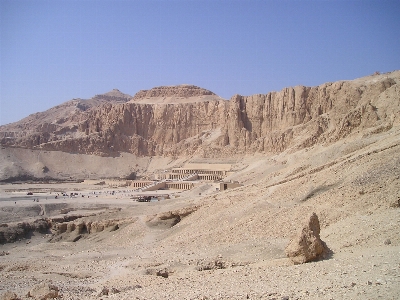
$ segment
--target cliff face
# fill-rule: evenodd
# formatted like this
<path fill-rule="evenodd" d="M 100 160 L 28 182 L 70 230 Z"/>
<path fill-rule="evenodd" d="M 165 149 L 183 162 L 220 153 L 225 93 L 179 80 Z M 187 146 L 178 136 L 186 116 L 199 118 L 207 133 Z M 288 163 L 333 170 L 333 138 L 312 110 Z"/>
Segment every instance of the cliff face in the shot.
<path fill-rule="evenodd" d="M 391 73 L 370 76 L 351 81 L 328 83 L 315 87 L 298 86 L 262 95 L 245 96 L 235 95 L 228 101 L 221 99 L 211 92 L 194 86 L 161 87 L 146 91 L 141 91 L 128 101 L 128 96 L 124 101 L 104 102 L 82 109 L 76 109 L 60 117 L 33 124 L 23 120 L 19 122 L 0 127 L 1 145 L 100 155 L 113 155 L 118 152 L 128 152 L 143 156 L 163 155 L 168 156 L 195 155 L 206 157 L 220 157 L 229 155 L 262 152 L 280 152 L 290 147 L 303 148 L 319 143 L 333 142 L 355 132 L 363 131 L 366 135 L 387 130 L 400 123 L 400 70 Z M 184 99 L 173 103 L 151 101 L 156 99 L 167 99 Z"/>

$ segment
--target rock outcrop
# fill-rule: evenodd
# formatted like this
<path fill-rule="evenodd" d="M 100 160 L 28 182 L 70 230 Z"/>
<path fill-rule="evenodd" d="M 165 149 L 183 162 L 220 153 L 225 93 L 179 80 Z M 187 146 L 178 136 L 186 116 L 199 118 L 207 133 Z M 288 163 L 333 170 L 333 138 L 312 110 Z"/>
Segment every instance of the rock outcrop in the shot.
<path fill-rule="evenodd" d="M 105 231 L 110 232 L 117 230 L 122 226 L 131 223 L 135 222 L 136 220 L 131 218 L 121 219 L 101 219 L 97 216 L 89 216 L 87 217 L 81 217 L 74 220 L 67 220 L 63 221 L 63 219 L 52 219 L 52 229 L 54 234 L 49 241 L 52 242 L 56 242 L 62 240 L 71 242 L 75 242 L 82 238 L 91 234 L 97 233 Z"/>
<path fill-rule="evenodd" d="M 190 206 L 192 207 L 188 207 L 173 211 L 169 211 L 160 213 L 154 216 L 150 216 L 148 217 L 147 224 L 152 227 L 154 226 L 157 227 L 172 227 L 179 223 L 182 219 L 191 214 L 199 209 L 199 206 Z"/>
<path fill-rule="evenodd" d="M 36 285 L 29 291 L 27 296 L 29 297 L 33 297 L 35 299 L 42 300 L 58 298 L 59 294 L 59 290 L 58 287 L 52 284 L 46 283 L 43 283 Z"/>
<path fill-rule="evenodd" d="M 328 253 L 328 249 L 326 245 L 320 238 L 320 226 L 318 217 L 314 212 L 310 217 L 307 224 L 303 228 L 298 236 L 293 239 L 288 245 L 285 250 L 286 255 L 291 259 L 294 264 L 300 264 L 320 259 L 326 254 Z"/>
<path fill-rule="evenodd" d="M 261 152 L 280 152 L 290 148 L 301 149 L 319 143 L 330 143 L 362 130 L 371 134 L 388 130 L 400 123 L 400 100 L 399 92 L 400 70 L 385 74 L 373 75 L 355 80 L 326 83 L 316 87 L 297 86 L 280 91 L 250 96 L 235 95 L 228 101 L 219 98 L 211 92 L 194 86 L 161 87 L 139 92 L 130 100 L 123 96 L 119 97 L 120 101 L 104 101 L 88 107 L 82 101 L 72 100 L 67 114 L 64 106 L 31 116 L 16 123 L 0 127 L 0 141 L 3 146 L 10 146 L 108 156 L 123 152 L 127 152 L 142 156 L 182 156 L 195 155 L 201 157 L 220 157 L 228 155 L 240 155 Z M 188 99 L 186 101 L 158 102 L 151 99 L 163 99 L 168 97 Z M 78 108 L 85 105 L 85 109 Z"/>
<path fill-rule="evenodd" d="M 0 244 L 9 243 L 14 242 L 18 240 L 26 237 L 33 232 L 43 233 L 41 234 L 47 233 L 51 226 L 50 220 L 45 219 L 38 219 L 31 223 L 25 222 L 19 223 L 15 225 L 9 226 L 5 224 L 7 226 L 0 226 Z"/>
<path fill-rule="evenodd" d="M 1 224 L 0 229 L 0 244 L 10 243 L 28 237 L 34 232 L 44 234 L 48 234 L 53 233 L 52 241 L 64 239 L 71 241 L 76 241 L 83 236 L 81 235 L 101 232 L 105 230 L 109 232 L 118 230 L 120 225 L 123 224 L 133 222 L 133 219 L 117 219 L 97 220 L 94 215 L 91 216 L 75 215 L 43 219 L 38 219 L 30 223 L 24 222 L 13 225 L 14 224 Z"/>

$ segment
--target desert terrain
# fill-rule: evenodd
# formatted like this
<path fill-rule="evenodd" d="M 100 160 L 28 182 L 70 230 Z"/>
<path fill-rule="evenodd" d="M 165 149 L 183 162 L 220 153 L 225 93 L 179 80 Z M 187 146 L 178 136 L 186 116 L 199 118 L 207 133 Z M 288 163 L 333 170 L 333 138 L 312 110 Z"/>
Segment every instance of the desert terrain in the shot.
<path fill-rule="evenodd" d="M 223 137 L 219 141 L 217 136 L 225 127 L 211 127 L 207 133 L 194 133 L 203 141 L 198 148 L 176 155 L 176 151 L 184 147 L 183 141 L 168 155 L 139 155 L 137 151 L 96 155 L 85 148 L 78 151 L 73 141 L 44 141 L 42 146 L 28 144 L 21 133 L 10 125 L 3 130 L 3 138 L 15 136 L 15 141 L 6 140 L 0 150 L 0 178 L 15 178 L 10 182 L 4 180 L 0 187 L 0 223 L 2 230 L 20 227 L 22 223 L 36 225 L 13 241 L 0 243 L 0 295 L 5 299 L 37 299 L 56 296 L 61 299 L 398 299 L 400 294 L 400 111 L 399 71 L 384 76 L 380 75 L 329 86 L 341 86 L 336 94 L 345 93 L 342 103 L 350 103 L 354 94 L 343 91 L 346 85 L 363 87 L 368 99 L 361 97 L 350 112 L 338 106 L 329 116 L 321 110 L 318 117 L 305 116 L 301 124 L 291 123 L 291 134 L 284 128 L 276 129 L 272 135 L 284 132 L 287 139 L 272 138 L 261 151 L 255 151 L 260 141 L 248 134 L 256 125 L 240 131 L 247 140 L 237 135 L 236 149 Z M 133 197 L 143 193 L 129 186 L 114 187 L 75 181 L 81 179 L 122 178 L 134 170 L 144 180 L 161 171 L 181 167 L 190 162 L 211 164 L 224 163 L 231 164 L 231 171 L 223 178 L 224 182 L 239 182 L 242 186 L 220 191 L 220 182 L 198 180 L 192 190 L 159 190 L 150 194 L 170 194 L 169 199 L 138 203 Z M 286 254 L 285 249 L 299 234 L 314 212 L 319 217 L 320 237 L 328 248 L 323 257 L 297 265 Z M 36 180 L 29 183 L 20 181 L 24 174 Z M 37 180 L 50 174 L 53 181 Z M 157 100 L 155 105 L 171 105 L 169 97 L 166 104 Z M 235 133 L 229 132 L 229 142 L 233 143 Z M 52 149 L 63 145 L 72 151 Z M 191 140 L 184 145 L 192 148 L 195 143 Z M 392 82 L 383 88 L 378 82 Z M 46 294 L 46 289 L 58 292 Z M 75 132 L 73 138 L 82 139 Z M 322 120 L 331 120 L 323 126 Z"/>

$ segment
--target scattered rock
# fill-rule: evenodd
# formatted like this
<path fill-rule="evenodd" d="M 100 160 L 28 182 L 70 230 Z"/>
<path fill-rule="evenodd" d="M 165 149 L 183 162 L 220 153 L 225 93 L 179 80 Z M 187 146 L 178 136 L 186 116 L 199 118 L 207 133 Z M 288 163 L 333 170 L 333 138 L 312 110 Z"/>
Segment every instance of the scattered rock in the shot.
<path fill-rule="evenodd" d="M 391 240 L 390 239 L 386 239 L 384 242 L 385 245 L 390 245 L 391 244 Z"/>
<path fill-rule="evenodd" d="M 112 287 L 110 291 L 111 294 L 115 294 L 120 293 L 120 292 L 121 291 L 116 288 Z"/>
<path fill-rule="evenodd" d="M 98 293 L 99 298 L 101 296 L 105 296 L 109 295 L 109 291 L 110 292 L 108 288 L 107 287 L 103 287 L 99 294 Z"/>
<path fill-rule="evenodd" d="M 113 294 L 117 294 L 121 292 L 119 289 L 112 287 L 113 288 L 103 287 L 101 291 L 97 294 L 98 297 L 107 296 Z"/>
<path fill-rule="evenodd" d="M 57 298 L 59 294 L 59 288 L 54 285 L 47 283 L 40 283 L 42 284 L 35 285 L 28 293 L 28 297 L 32 297 L 39 300 L 43 300 Z"/>
<path fill-rule="evenodd" d="M 164 269 L 157 271 L 156 275 L 159 276 L 166 278 L 170 277 L 169 276 L 169 272 L 170 273 L 167 269 Z"/>
<path fill-rule="evenodd" d="M 5 291 L 7 292 L 3 293 L 0 299 L 1 300 L 18 300 L 20 299 L 15 293 L 10 291 Z"/>
<path fill-rule="evenodd" d="M 308 222 L 306 226 L 304 226 L 300 234 L 289 243 L 285 250 L 286 255 L 291 259 L 294 264 L 300 264 L 320 259 L 329 251 L 326 245 L 320 238 L 320 226 L 319 222 L 318 217 L 314 212 L 310 217 Z"/>
<path fill-rule="evenodd" d="M 120 290 L 123 291 L 123 292 L 133 290 L 140 289 L 143 287 L 140 285 L 132 285 L 134 286 L 130 286 L 124 287 Z"/>
<path fill-rule="evenodd" d="M 165 268 L 154 269 L 156 268 L 150 268 L 146 270 L 146 274 L 149 275 L 153 275 L 160 276 L 166 278 L 168 278 L 170 274 L 174 273 L 172 272 L 174 271 L 167 267 L 163 267 Z"/>
<path fill-rule="evenodd" d="M 215 259 L 210 261 L 206 261 L 202 260 L 198 261 L 197 264 L 196 270 L 201 271 L 208 270 L 225 269 L 233 265 L 229 262 L 223 260 L 221 256 L 219 256 Z"/>
<path fill-rule="evenodd" d="M 395 208 L 399 208 L 400 206 L 400 197 L 398 200 L 390 204 L 390 207 Z"/>

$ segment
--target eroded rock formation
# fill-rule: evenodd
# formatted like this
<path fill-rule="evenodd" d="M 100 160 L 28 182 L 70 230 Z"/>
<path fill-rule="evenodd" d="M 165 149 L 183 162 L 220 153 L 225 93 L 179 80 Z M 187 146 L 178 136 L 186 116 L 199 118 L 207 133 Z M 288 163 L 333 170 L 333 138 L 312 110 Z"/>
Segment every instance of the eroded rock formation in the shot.
<path fill-rule="evenodd" d="M 50 241 L 55 242 L 60 240 L 64 240 L 72 242 L 76 242 L 81 238 L 86 235 L 100 232 L 105 231 L 113 231 L 118 230 L 120 225 L 132 222 L 134 221 L 131 219 L 116 219 L 96 220 L 91 218 L 87 218 L 83 217 L 85 218 L 80 218 L 73 221 L 60 222 L 53 222 L 52 227 L 54 234 Z"/>
<path fill-rule="evenodd" d="M 182 219 L 191 214 L 199 209 L 199 206 L 192 206 L 190 207 L 186 207 L 178 210 L 172 211 L 163 212 L 153 216 L 148 216 L 147 225 L 151 226 L 172 227 L 179 223 Z"/>
<path fill-rule="evenodd" d="M 11 225 L 3 224 L 3 226 L 0 226 L 0 244 L 14 242 L 18 240 L 26 237 L 33 232 L 37 232 L 43 234 L 48 232 L 51 226 L 50 220 L 46 219 L 38 219 L 31 223 L 25 222 L 19 223 L 15 225 Z"/>
<path fill-rule="evenodd" d="M 142 156 L 152 156 L 156 155 L 171 156 L 194 155 L 206 157 L 218 157 L 228 155 L 261 152 L 279 152 L 291 147 L 299 148 L 309 147 L 317 143 L 331 143 L 360 130 L 371 129 L 371 133 L 389 130 L 395 124 L 399 124 L 400 107 L 399 92 L 400 70 L 386 74 L 374 75 L 351 81 L 343 81 L 328 83 L 315 87 L 298 86 L 284 89 L 278 92 L 248 96 L 235 95 L 229 101 L 221 99 L 211 92 L 194 86 L 184 85 L 173 87 L 161 87 L 139 92 L 131 99 L 116 92 L 118 101 L 106 101 L 107 97 L 95 96 L 103 101 L 86 107 L 84 102 L 67 102 L 75 108 L 61 115 L 59 108 L 56 113 L 46 112 L 34 115 L 15 123 L 0 127 L 1 145 L 107 156 L 122 152 L 127 152 Z M 152 101 L 171 97 L 177 101 L 169 103 Z M 187 99 L 182 102 L 178 98 Z"/>
<path fill-rule="evenodd" d="M 294 264 L 300 264 L 320 259 L 321 258 L 328 253 L 328 249 L 326 245 L 320 238 L 320 226 L 318 217 L 314 212 L 310 217 L 307 223 L 303 228 L 299 234 L 289 243 L 285 250 L 287 256 L 291 259 Z"/>

